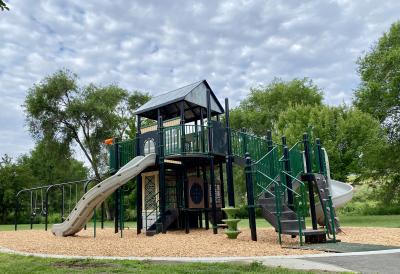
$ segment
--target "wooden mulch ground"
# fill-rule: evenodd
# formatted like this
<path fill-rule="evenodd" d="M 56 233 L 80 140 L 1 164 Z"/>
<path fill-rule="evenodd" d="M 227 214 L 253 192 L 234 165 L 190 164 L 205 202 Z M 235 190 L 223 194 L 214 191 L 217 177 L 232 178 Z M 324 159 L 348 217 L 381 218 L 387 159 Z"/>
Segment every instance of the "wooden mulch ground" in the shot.
<path fill-rule="evenodd" d="M 0 246 L 14 250 L 27 252 L 66 255 L 101 256 L 137 256 L 141 257 L 156 256 L 178 257 L 245 256 L 295 255 L 305 254 L 320 253 L 320 251 L 282 248 L 277 242 L 277 235 L 272 228 L 262 228 L 257 230 L 258 242 L 252 242 L 250 238 L 250 231 L 245 228 L 236 241 L 227 239 L 222 230 L 215 236 L 211 230 L 192 230 L 188 235 L 181 231 L 167 232 L 167 234 L 159 234 L 149 238 L 143 234 L 137 235 L 135 230 L 125 230 L 123 238 L 118 234 L 114 234 L 112 229 L 108 228 L 103 230 L 97 229 L 97 237 L 93 239 L 93 229 L 82 231 L 73 237 L 54 237 L 50 231 L 36 230 L 6 231 L 0 233 Z M 400 246 L 400 228 L 354 228 L 346 227 L 342 229 L 347 234 L 341 234 L 337 237 L 345 242 L 391 245 Z M 297 244 L 297 239 L 292 239 L 288 236 L 283 236 L 284 245 L 289 246 Z"/>

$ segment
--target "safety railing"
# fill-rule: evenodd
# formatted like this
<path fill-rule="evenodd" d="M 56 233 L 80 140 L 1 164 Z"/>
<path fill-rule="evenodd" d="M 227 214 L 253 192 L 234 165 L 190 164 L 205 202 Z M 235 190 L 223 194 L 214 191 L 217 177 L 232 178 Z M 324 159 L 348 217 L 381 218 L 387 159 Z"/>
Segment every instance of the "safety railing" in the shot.
<path fill-rule="evenodd" d="M 298 142 L 289 149 L 284 147 L 283 157 L 279 160 L 282 166 L 281 171 L 280 188 L 281 200 L 286 201 L 287 205 L 295 212 L 298 223 L 300 245 L 303 245 L 303 226 L 307 212 L 306 187 L 304 183 L 300 178 L 301 174 L 304 173 L 304 167 L 302 143 Z"/>
<path fill-rule="evenodd" d="M 252 163 L 252 173 L 255 178 L 254 183 L 254 196 L 258 199 L 267 192 L 271 197 L 275 197 L 275 212 L 277 224 L 278 236 L 278 240 L 281 244 L 282 224 L 281 226 L 282 203 L 282 199 L 276 198 L 282 196 L 281 193 L 280 181 L 281 167 L 279 163 L 279 151 L 280 147 L 275 145 L 268 152 L 257 161 Z"/>
<path fill-rule="evenodd" d="M 115 151 L 116 147 L 118 148 L 119 152 L 119 164 L 118 162 L 119 167 L 121 167 L 126 164 L 135 157 L 136 153 L 136 143 L 134 139 L 129 139 L 123 141 L 117 142 L 117 145 L 112 145 L 108 146 L 109 158 L 109 170 L 110 172 L 114 172 L 119 168 L 115 166 L 117 164 L 115 160 L 116 155 Z"/>
<path fill-rule="evenodd" d="M 252 168 L 253 172 L 255 176 L 255 195 L 258 199 L 264 192 L 268 193 L 272 196 L 274 196 L 273 190 L 273 186 L 280 183 L 277 180 L 280 174 L 279 155 L 278 147 L 276 146 L 266 154 L 257 161 L 253 163 Z"/>
<path fill-rule="evenodd" d="M 257 136 L 241 131 L 231 130 L 232 150 L 233 155 L 244 158 L 246 151 L 251 155 L 253 161 L 257 161 L 263 157 L 268 151 L 269 147 L 268 141 L 264 138 Z"/>
<path fill-rule="evenodd" d="M 179 155 L 192 154 L 208 154 L 209 150 L 208 131 L 210 130 L 209 126 L 199 125 L 177 125 L 163 128 L 164 144 L 164 156 L 179 154 Z"/>

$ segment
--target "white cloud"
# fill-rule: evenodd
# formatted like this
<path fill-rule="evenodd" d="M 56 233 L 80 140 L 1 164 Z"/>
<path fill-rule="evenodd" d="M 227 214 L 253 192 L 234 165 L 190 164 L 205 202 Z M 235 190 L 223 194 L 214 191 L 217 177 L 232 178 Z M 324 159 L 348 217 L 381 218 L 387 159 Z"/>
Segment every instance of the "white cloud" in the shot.
<path fill-rule="evenodd" d="M 230 97 L 232 107 L 245 97 L 251 86 L 268 83 L 275 77 L 290 79 L 294 77 L 310 77 L 324 90 L 326 103 L 333 104 L 350 102 L 353 90 L 359 82 L 355 62 L 398 17 L 400 1 L 275 1 L 154 1 L 150 2 L 114 1 L 36 1 L 34 5 L 28 5 L 23 0 L 14 0 L 9 2 L 11 10 L 0 14 L 0 154 L 8 153 L 14 156 L 29 151 L 33 144 L 24 125 L 23 102 L 27 89 L 47 75 L 61 68 L 68 68 L 79 75 L 82 84 L 93 82 L 101 84 L 116 83 L 130 90 L 138 89 L 147 91 L 155 95 L 201 79 L 207 79 L 219 98 Z"/>

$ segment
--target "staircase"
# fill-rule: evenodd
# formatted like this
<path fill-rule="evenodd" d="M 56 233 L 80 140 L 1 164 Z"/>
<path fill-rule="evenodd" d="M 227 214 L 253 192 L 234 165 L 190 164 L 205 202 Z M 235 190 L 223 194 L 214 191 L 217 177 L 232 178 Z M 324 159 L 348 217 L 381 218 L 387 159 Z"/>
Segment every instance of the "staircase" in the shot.
<path fill-rule="evenodd" d="M 321 174 L 316 173 L 314 176 L 314 183 L 318 190 L 318 194 L 321 206 L 324 212 L 324 221 L 323 225 L 328 229 L 329 234 L 335 234 L 341 232 L 339 219 L 336 215 L 335 208 L 332 204 L 331 195 L 327 180 L 325 176 Z"/>
<path fill-rule="evenodd" d="M 270 197 L 262 198 L 258 199 L 258 205 L 262 210 L 262 214 L 265 219 L 274 227 L 276 231 L 280 230 L 282 234 L 295 235 L 299 235 L 299 227 L 301 224 L 301 229 L 305 230 L 305 224 L 303 220 L 298 220 L 296 212 L 291 209 L 286 205 L 282 203 L 278 206 L 281 210 L 277 210 L 277 202 L 275 198 L 269 194 L 265 194 Z M 280 229 L 279 226 L 279 221 L 280 223 Z M 278 213 L 279 215 L 279 220 L 278 217 Z"/>
<path fill-rule="evenodd" d="M 168 209 L 165 213 L 165 219 L 164 226 L 164 230 L 168 229 L 177 219 L 178 215 L 178 209 L 174 208 L 170 209 Z M 162 225 L 161 215 L 146 231 L 146 236 L 153 236 L 156 234 L 160 233 L 162 231 L 163 223 Z"/>

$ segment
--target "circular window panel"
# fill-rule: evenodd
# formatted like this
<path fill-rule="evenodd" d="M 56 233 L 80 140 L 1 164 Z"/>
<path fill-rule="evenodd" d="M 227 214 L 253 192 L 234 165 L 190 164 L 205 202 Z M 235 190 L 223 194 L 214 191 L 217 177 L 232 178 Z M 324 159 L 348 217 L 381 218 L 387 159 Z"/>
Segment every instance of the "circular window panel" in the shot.
<path fill-rule="evenodd" d="M 190 197 L 191 199 L 194 204 L 200 204 L 202 201 L 203 197 L 203 193 L 202 186 L 198 183 L 193 183 L 190 189 Z"/>

